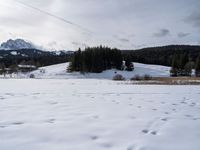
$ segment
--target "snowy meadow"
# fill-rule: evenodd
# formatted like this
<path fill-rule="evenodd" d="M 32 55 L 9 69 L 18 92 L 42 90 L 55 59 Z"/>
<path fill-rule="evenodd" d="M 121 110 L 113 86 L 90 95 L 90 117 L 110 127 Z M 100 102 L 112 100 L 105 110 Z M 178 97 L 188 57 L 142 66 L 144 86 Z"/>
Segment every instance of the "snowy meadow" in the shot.
<path fill-rule="evenodd" d="M 0 80 L 1 85 L 0 90 L 0 149 L 5 150 L 42 150 L 46 149 L 51 150 L 102 150 L 106 149 L 111 150 L 200 150 L 200 145 L 199 141 L 200 137 L 200 90 L 199 86 L 149 85 L 137 85 L 125 84 L 108 80 L 96 79 L 8 79 L 4 80 Z"/>

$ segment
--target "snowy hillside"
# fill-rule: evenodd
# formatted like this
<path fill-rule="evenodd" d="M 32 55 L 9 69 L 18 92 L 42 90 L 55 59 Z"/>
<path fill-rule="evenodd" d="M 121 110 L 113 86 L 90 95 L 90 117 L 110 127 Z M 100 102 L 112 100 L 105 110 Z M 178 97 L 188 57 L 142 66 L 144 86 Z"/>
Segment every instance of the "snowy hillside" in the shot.
<path fill-rule="evenodd" d="M 66 79 L 75 78 L 89 78 L 108 79 L 112 79 L 112 78 L 115 74 L 116 71 L 117 73 L 122 75 L 126 78 L 129 79 L 135 75 L 143 75 L 147 74 L 152 76 L 155 77 L 164 77 L 169 76 L 169 72 L 170 68 L 168 67 L 156 65 L 149 65 L 137 63 L 134 63 L 135 67 L 135 70 L 131 72 L 114 70 L 108 70 L 101 73 L 92 73 L 84 74 L 84 75 L 77 72 L 75 73 L 66 73 L 67 65 L 68 67 L 69 63 L 62 63 L 64 64 L 52 65 L 54 66 L 43 67 L 38 70 L 31 73 L 32 74 L 34 74 L 36 78 L 55 78 L 57 79 L 62 78 Z"/>

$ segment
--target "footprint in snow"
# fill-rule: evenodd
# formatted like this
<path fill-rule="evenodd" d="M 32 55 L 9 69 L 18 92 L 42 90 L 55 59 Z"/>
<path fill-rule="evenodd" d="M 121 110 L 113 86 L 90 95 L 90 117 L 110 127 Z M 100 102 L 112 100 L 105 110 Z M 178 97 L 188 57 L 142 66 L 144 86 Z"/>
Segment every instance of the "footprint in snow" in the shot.
<path fill-rule="evenodd" d="M 176 110 L 177 109 L 173 108 L 172 111 L 176 112 Z"/>
<path fill-rule="evenodd" d="M 55 105 L 59 103 L 57 102 L 51 102 L 48 104 L 53 105 Z"/>
<path fill-rule="evenodd" d="M 96 115 L 92 117 L 95 119 L 99 119 L 99 117 L 100 116 Z"/>
<path fill-rule="evenodd" d="M 134 116 L 130 116 L 130 119 L 136 119 L 136 117 Z"/>
<path fill-rule="evenodd" d="M 3 125 L 0 125 L 0 128 L 6 128 L 8 126 Z"/>
<path fill-rule="evenodd" d="M 187 104 L 187 102 L 183 101 L 181 101 L 181 104 Z"/>
<path fill-rule="evenodd" d="M 191 107 L 192 107 L 196 106 L 196 102 L 195 104 L 194 102 L 189 105 Z"/>
<path fill-rule="evenodd" d="M 200 120 L 200 118 L 193 118 L 193 120 L 196 120 L 194 121 L 199 120 Z"/>
<path fill-rule="evenodd" d="M 94 135 L 89 138 L 92 140 L 98 140 L 100 138 L 98 136 Z"/>
<path fill-rule="evenodd" d="M 145 129 L 141 131 L 146 134 L 149 133 L 149 130 Z"/>
<path fill-rule="evenodd" d="M 169 113 L 170 112 L 165 112 L 163 113 L 168 115 Z"/>
<path fill-rule="evenodd" d="M 25 123 L 23 122 L 13 122 L 12 125 L 23 125 Z"/>
<path fill-rule="evenodd" d="M 145 129 L 141 131 L 145 134 L 149 134 L 150 133 L 152 135 L 157 135 L 157 131 L 152 131 L 150 132 L 149 130 Z"/>
<path fill-rule="evenodd" d="M 136 148 L 136 146 L 134 145 L 130 145 L 132 146 L 128 146 L 127 149 L 128 150 L 135 150 Z"/>
<path fill-rule="evenodd" d="M 162 118 L 164 119 L 160 119 L 163 121 L 168 121 L 168 118 Z"/>
<path fill-rule="evenodd" d="M 32 95 L 40 95 L 40 93 L 32 93 Z"/>
<path fill-rule="evenodd" d="M 184 116 L 190 118 L 194 116 L 188 114 Z"/>
<path fill-rule="evenodd" d="M 175 106 L 179 105 L 174 103 L 171 105 Z"/>
<path fill-rule="evenodd" d="M 104 143 L 100 144 L 102 147 L 107 148 L 112 148 L 113 146 L 113 144 L 111 143 Z"/>
<path fill-rule="evenodd" d="M 5 95 L 11 96 L 15 96 L 15 94 L 11 93 L 5 93 Z"/>
<path fill-rule="evenodd" d="M 4 100 L 5 98 L 4 97 L 0 97 L 0 100 Z"/>
<path fill-rule="evenodd" d="M 56 119 L 49 119 L 44 122 L 50 123 L 54 123 Z"/>
<path fill-rule="evenodd" d="M 157 135 L 157 131 L 152 131 L 151 134 L 153 135 Z"/>

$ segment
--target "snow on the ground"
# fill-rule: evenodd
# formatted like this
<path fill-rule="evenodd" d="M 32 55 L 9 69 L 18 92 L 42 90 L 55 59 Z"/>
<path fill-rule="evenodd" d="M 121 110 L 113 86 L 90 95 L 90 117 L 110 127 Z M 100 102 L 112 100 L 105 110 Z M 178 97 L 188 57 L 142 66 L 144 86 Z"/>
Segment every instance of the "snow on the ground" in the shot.
<path fill-rule="evenodd" d="M 0 149 L 3 150 L 200 150 L 200 129 L 200 86 L 177 86 L 155 85 L 131 85 L 107 80 L 87 79 L 51 80 L 47 79 L 45 80 L 37 79 L 33 80 L 27 79 L 14 80 L 9 79 L 5 80 L 0 80 Z"/>
<path fill-rule="evenodd" d="M 55 78 L 60 79 L 81 78 L 88 78 L 107 79 L 112 79 L 115 74 L 115 73 L 123 75 L 126 79 L 129 79 L 135 76 L 136 75 L 143 75 L 147 74 L 152 76 L 155 77 L 167 77 L 171 74 L 169 73 L 170 67 L 155 65 L 149 65 L 138 63 L 134 63 L 135 69 L 135 70 L 130 72 L 126 71 L 122 71 L 116 70 L 114 69 L 105 71 L 101 73 L 88 73 L 84 74 L 84 75 L 77 72 L 73 73 L 68 73 L 66 72 L 68 64 L 70 63 L 64 63 L 62 64 L 54 65 L 46 67 L 43 67 L 36 71 L 32 72 L 32 74 L 34 74 L 36 78 Z M 44 72 L 45 70 L 45 74 Z"/>
<path fill-rule="evenodd" d="M 13 55 L 17 55 L 17 53 L 18 52 L 14 51 L 9 52 Z"/>

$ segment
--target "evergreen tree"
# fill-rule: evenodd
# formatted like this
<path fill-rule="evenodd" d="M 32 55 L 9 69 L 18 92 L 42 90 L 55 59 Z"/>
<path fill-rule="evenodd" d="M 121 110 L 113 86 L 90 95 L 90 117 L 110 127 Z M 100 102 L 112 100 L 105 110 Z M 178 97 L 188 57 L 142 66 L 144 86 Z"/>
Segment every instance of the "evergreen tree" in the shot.
<path fill-rule="evenodd" d="M 13 73 L 18 73 L 18 69 L 19 69 L 17 64 L 12 64 L 14 65 L 9 66 L 9 73 L 11 78 L 12 76 Z"/>
<path fill-rule="evenodd" d="M 129 71 L 133 71 L 134 69 L 133 63 L 132 62 L 130 58 L 130 57 L 127 56 L 126 60 L 125 58 L 125 62 L 126 70 Z"/>
<path fill-rule="evenodd" d="M 195 75 L 198 77 L 200 77 L 200 54 L 196 61 L 195 71 Z"/>
<path fill-rule="evenodd" d="M 41 67 L 41 65 L 39 61 L 36 62 L 36 66 L 37 68 Z"/>
<path fill-rule="evenodd" d="M 0 64 L 0 74 L 4 74 L 5 76 L 5 68 L 6 68 L 4 64 Z"/>
<path fill-rule="evenodd" d="M 185 67 L 188 61 L 188 56 L 186 54 L 182 54 L 181 56 L 180 54 L 179 60 L 178 73 L 178 75 L 184 76 L 187 75 L 186 70 L 185 72 Z"/>
<path fill-rule="evenodd" d="M 79 50 L 74 53 L 74 56 L 72 62 L 72 66 L 74 71 L 80 71 L 81 69 L 81 50 L 79 47 Z"/>
<path fill-rule="evenodd" d="M 113 51 L 113 58 L 112 56 L 113 62 L 113 66 L 112 67 L 117 69 L 120 70 L 121 70 L 122 66 L 122 62 L 123 60 L 122 55 L 120 50 L 115 49 L 111 50 Z"/>
<path fill-rule="evenodd" d="M 170 71 L 172 77 L 173 76 L 178 76 L 178 56 L 176 54 L 173 56 L 172 63 L 172 67 Z"/>
<path fill-rule="evenodd" d="M 190 61 L 185 65 L 185 75 L 187 76 L 191 76 L 193 67 L 193 63 L 194 62 Z"/>

